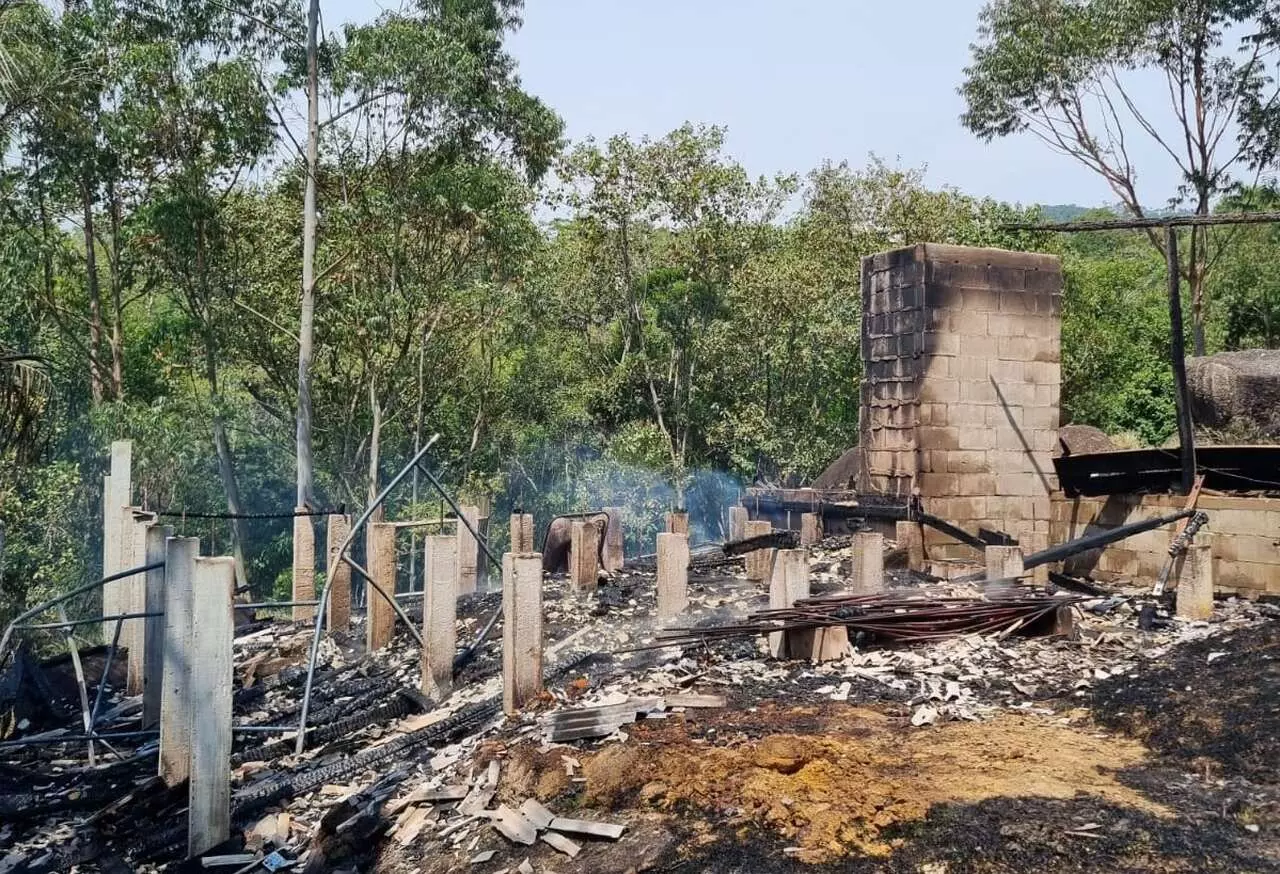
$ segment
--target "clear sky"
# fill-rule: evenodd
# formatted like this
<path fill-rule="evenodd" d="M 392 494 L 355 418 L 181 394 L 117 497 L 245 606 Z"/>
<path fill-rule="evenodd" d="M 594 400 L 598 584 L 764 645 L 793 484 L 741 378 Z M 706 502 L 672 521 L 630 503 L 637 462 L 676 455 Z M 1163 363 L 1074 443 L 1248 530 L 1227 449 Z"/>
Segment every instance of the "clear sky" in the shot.
<path fill-rule="evenodd" d="M 983 0 L 614 0 L 526 0 L 524 27 L 508 42 L 527 89 L 551 105 L 565 120 L 570 138 L 626 133 L 659 136 L 687 121 L 721 124 L 728 128 L 728 151 L 754 173 L 805 172 L 829 158 L 861 166 L 871 152 L 906 166 L 927 165 L 930 185 L 952 184 L 967 192 L 1016 202 L 1097 205 L 1116 200 L 1100 179 L 1027 134 L 984 145 L 958 124 L 963 103 L 957 92 Z M 1143 202 L 1162 204 L 1177 185 L 1168 159 L 1143 142 L 1134 151 Z M 367 20 L 399 0 L 331 0 L 325 3 L 326 28 L 334 29 L 336 19 Z"/>

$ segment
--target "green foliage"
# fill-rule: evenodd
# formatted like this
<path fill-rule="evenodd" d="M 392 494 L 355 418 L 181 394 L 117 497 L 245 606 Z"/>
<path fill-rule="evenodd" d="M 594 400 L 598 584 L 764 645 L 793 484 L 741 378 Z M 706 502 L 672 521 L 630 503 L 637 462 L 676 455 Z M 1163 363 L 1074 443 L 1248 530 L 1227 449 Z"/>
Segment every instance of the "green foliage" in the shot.
<path fill-rule="evenodd" d="M 1163 261 L 1131 235 L 1111 234 L 1103 255 L 1077 254 L 1075 245 L 1087 251 L 1100 244 L 1099 235 L 1084 235 L 1064 254 L 1063 359 L 1062 413 L 1064 422 L 1093 425 L 1111 433 L 1134 432 L 1148 445 L 1160 445 L 1175 429 L 1175 410 L 1169 350 L 1168 308 Z"/>
<path fill-rule="evenodd" d="M 522 8 L 515 0 L 415 0 L 369 24 L 326 36 L 319 69 L 331 116 L 321 121 L 313 421 L 318 501 L 358 510 L 417 446 L 439 432 L 430 465 L 463 499 L 493 498 L 491 531 L 517 506 L 545 522 L 557 513 L 624 505 L 630 550 L 647 552 L 662 513 L 679 503 L 692 513 L 695 539 L 722 537 L 720 511 L 747 481 L 804 484 L 857 439 L 861 386 L 860 260 L 875 252 L 925 241 L 1063 252 L 1066 270 L 1063 405 L 1067 418 L 1161 443 L 1173 424 L 1162 257 L 1134 234 L 1091 234 L 1064 240 L 1004 228 L 1040 218 L 1040 212 L 926 184 L 924 169 L 826 162 L 805 177 L 754 178 L 727 152 L 723 128 L 686 124 L 659 138 L 620 136 L 562 147 L 560 118 L 523 88 L 504 42 Z M 247 512 L 292 508 L 303 175 L 279 112 L 300 85 L 299 5 L 281 0 L 94 2 L 18 21 L 0 0 L 4 50 L 37 59 L 48 73 L 39 88 L 0 77 L 0 348 L 0 615 L 97 574 L 101 477 L 110 440 L 133 439 L 136 500 L 155 510 L 221 511 L 234 487 Z M 982 103 L 967 121 L 986 136 L 1017 128 L 1036 101 L 1096 74 L 1098 63 L 1162 64 L 1156 48 L 1177 37 L 1161 23 L 1185 18 L 1155 4 L 1036 3 L 1059 28 L 1043 28 L 1026 0 L 993 3 L 967 94 Z M 1262 226 L 1214 238 L 1214 344 L 1276 343 L 1278 238 Z M 239 536 L 254 597 L 286 596 L 291 585 L 289 519 L 247 523 Z M 230 552 L 234 530 L 226 521 L 177 518 L 172 523 L 212 552 Z M 435 517 L 437 498 L 421 480 L 387 502 L 389 518 Z M 1118 39 L 1109 26 L 1158 9 L 1135 40 Z"/>

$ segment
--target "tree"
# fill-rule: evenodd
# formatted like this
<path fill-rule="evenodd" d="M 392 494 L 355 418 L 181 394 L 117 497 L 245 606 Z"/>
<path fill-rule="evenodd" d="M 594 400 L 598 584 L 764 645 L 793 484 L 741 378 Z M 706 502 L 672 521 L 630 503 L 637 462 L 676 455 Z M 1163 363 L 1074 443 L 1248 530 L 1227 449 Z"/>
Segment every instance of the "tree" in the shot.
<path fill-rule="evenodd" d="M 752 180 L 740 165 L 723 155 L 724 129 L 685 125 L 659 140 L 612 137 L 603 149 L 591 141 L 569 154 L 562 168 L 566 202 L 577 211 L 589 248 L 589 267 L 598 282 L 590 297 L 610 301 L 605 310 L 621 318 L 621 331 L 609 333 L 608 359 L 634 383 L 648 403 L 648 422 L 661 446 L 678 504 L 682 507 L 690 454 L 704 444 L 715 412 L 708 403 L 717 355 L 729 351 L 727 295 L 736 275 L 767 235 L 767 228 L 795 186 L 790 178 Z"/>
<path fill-rule="evenodd" d="M 1280 32 L 1270 4 L 1252 0 L 993 0 L 982 11 L 978 38 L 960 92 L 968 105 L 961 122 L 985 141 L 1025 131 L 1101 176 L 1131 215 L 1142 218 L 1148 213 L 1138 191 L 1139 169 L 1131 158 L 1131 144 L 1137 137 L 1148 137 L 1173 164 L 1183 182 L 1168 198 L 1169 208 L 1207 216 L 1218 198 L 1238 184 L 1248 169 L 1264 168 L 1274 159 L 1280 140 L 1280 88 L 1276 74 Z M 1189 287 L 1195 355 L 1205 355 L 1206 283 L 1219 253 L 1205 228 L 1193 227 L 1181 269 Z M 1135 83 L 1145 72 L 1159 75 L 1167 88 L 1168 103 L 1160 110 L 1142 105 Z M 1163 253 L 1163 236 L 1149 228 L 1149 242 Z"/>
<path fill-rule="evenodd" d="M 1280 226 L 1270 223 L 1237 227 L 1229 245 L 1225 248 L 1219 265 L 1212 278 L 1213 294 L 1222 307 L 1221 335 L 1223 346 L 1230 350 L 1246 348 L 1280 348 L 1280 255 Z M 1225 197 L 1218 208 L 1225 212 L 1280 210 L 1280 192 L 1270 188 L 1253 188 Z"/>
<path fill-rule="evenodd" d="M 296 489 L 295 506 L 310 509 L 314 498 L 314 469 L 312 439 L 312 386 L 310 372 L 312 362 L 315 303 L 315 257 L 317 230 L 316 179 L 319 169 L 319 57 L 318 32 L 320 13 L 319 0 L 309 0 L 306 22 L 306 74 L 307 130 L 305 160 L 302 253 L 302 276 L 298 341 L 296 428 Z"/>

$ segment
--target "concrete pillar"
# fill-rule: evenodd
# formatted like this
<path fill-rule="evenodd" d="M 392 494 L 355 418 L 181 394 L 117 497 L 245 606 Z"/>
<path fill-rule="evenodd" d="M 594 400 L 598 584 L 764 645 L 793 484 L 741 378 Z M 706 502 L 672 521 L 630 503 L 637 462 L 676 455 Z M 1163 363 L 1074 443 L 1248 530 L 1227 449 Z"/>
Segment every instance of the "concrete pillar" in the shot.
<path fill-rule="evenodd" d="M 422 677 L 421 692 L 438 702 L 448 696 L 452 687 L 452 666 L 456 648 L 457 584 L 456 561 L 457 538 L 450 535 L 434 535 L 425 537 L 424 575 L 423 637 L 424 643 L 421 660 Z"/>
<path fill-rule="evenodd" d="M 884 537 L 879 532 L 858 532 L 854 537 L 852 590 L 855 594 L 862 595 L 877 594 L 884 590 Z"/>
<path fill-rule="evenodd" d="M 542 559 L 539 553 L 509 554 L 503 556 L 503 705 L 505 714 L 514 715 L 526 703 L 538 695 L 542 689 L 543 632 L 542 599 Z"/>
<path fill-rule="evenodd" d="M 314 527 L 310 516 L 295 516 L 293 520 L 293 556 L 292 601 L 315 600 L 315 542 Z M 314 621 L 315 608 L 294 606 L 292 610 L 292 620 L 299 622 Z M 304 507 L 295 508 L 295 512 L 306 511 Z"/>
<path fill-rule="evenodd" d="M 1009 579 L 1024 576 L 1023 559 L 1023 549 L 1019 546 L 1007 546 L 987 545 L 984 550 L 986 566 L 986 578 L 990 580 Z"/>
<path fill-rule="evenodd" d="M 146 618 L 144 635 L 145 655 L 143 669 L 143 728 L 153 727 L 160 722 L 163 689 L 165 618 L 160 616 Z M 164 613 L 166 593 L 165 568 L 161 567 L 147 572 L 145 580 L 144 611 L 150 613 Z M 173 527 L 154 523 L 146 528 L 144 562 L 150 564 L 166 561 L 167 540 L 173 536 Z"/>
<path fill-rule="evenodd" d="M 766 548 L 754 550 L 745 555 L 746 577 L 749 581 L 764 582 L 771 578 L 775 549 Z M 744 526 L 744 539 L 772 533 L 772 524 L 766 520 L 748 520 Z"/>
<path fill-rule="evenodd" d="M 366 648 L 370 653 L 387 645 L 393 637 L 396 614 L 386 598 L 394 597 L 396 576 L 395 527 L 394 523 L 369 523 L 366 543 L 367 569 L 373 581 L 366 580 Z M 379 588 L 386 596 L 378 593 Z"/>
<path fill-rule="evenodd" d="M 534 523 L 532 514 L 512 514 L 510 518 L 511 546 L 511 553 L 525 553 L 535 551 L 534 538 Z"/>
<path fill-rule="evenodd" d="M 188 857 L 198 855 L 227 840 L 230 835 L 230 778 L 233 670 L 232 653 L 234 627 L 232 603 L 235 589 L 235 563 L 232 557 L 196 558 L 194 575 L 191 647 L 186 655 L 190 660 L 190 689 L 194 706 L 191 712 L 191 760 L 189 778 L 189 802 Z"/>
<path fill-rule="evenodd" d="M 924 563 L 923 534 L 919 523 L 911 521 L 897 521 L 895 529 L 895 537 L 899 548 L 904 548 L 907 552 L 909 569 L 919 571 L 923 569 Z"/>
<path fill-rule="evenodd" d="M 1024 554 L 1043 551 L 1049 547 L 1049 533 L 1031 533 L 1023 542 L 1027 544 L 1024 548 Z M 1047 587 L 1050 581 L 1049 576 L 1051 565 L 1047 563 L 1042 563 L 1031 569 L 1030 573 L 1034 584 L 1040 587 Z"/>
<path fill-rule="evenodd" d="M 327 556 L 326 571 L 331 582 L 326 620 L 329 633 L 348 630 L 350 622 L 351 600 L 351 569 L 346 563 L 338 559 L 338 551 L 350 532 L 350 517 L 340 514 L 328 515 L 326 536 Z"/>
<path fill-rule="evenodd" d="M 1054 634 L 1073 641 L 1077 636 L 1075 618 L 1075 608 L 1070 606 L 1061 606 L 1056 609 L 1054 616 Z"/>
<path fill-rule="evenodd" d="M 572 522 L 569 561 L 569 590 L 573 594 L 581 597 L 595 592 L 598 582 L 597 570 L 599 565 L 600 529 L 594 520 L 577 519 Z"/>
<path fill-rule="evenodd" d="M 687 535 L 675 533 L 658 533 L 657 538 L 657 615 L 660 620 L 672 618 L 686 611 L 688 607 L 688 583 L 689 547 Z"/>
<path fill-rule="evenodd" d="M 823 529 L 821 516 L 816 513 L 803 513 L 801 517 L 800 546 L 811 546 L 820 542 L 823 538 Z"/>
<path fill-rule="evenodd" d="M 809 597 L 809 565 L 807 551 L 802 549 L 789 550 L 778 550 L 773 564 L 769 593 L 769 605 L 771 609 L 782 609 L 792 607 L 797 600 Z M 768 635 L 770 653 L 774 658 L 808 657 L 813 635 L 809 632 L 775 632 Z"/>
<path fill-rule="evenodd" d="M 200 541 L 193 537 L 173 537 L 166 540 L 161 710 L 158 774 L 167 786 L 176 786 L 187 780 L 190 770 L 192 701 L 189 676 L 192 662 L 190 652 L 193 624 L 193 589 L 195 578 L 195 564 Z"/>
<path fill-rule="evenodd" d="M 731 542 L 743 539 L 745 536 L 745 527 L 748 520 L 748 511 L 746 507 L 739 505 L 729 507 L 729 522 L 728 541 Z"/>
<path fill-rule="evenodd" d="M 1211 543 L 1202 541 L 1190 544 L 1186 553 L 1177 560 L 1174 570 L 1177 576 L 1176 613 L 1178 617 L 1190 620 L 1206 620 L 1212 617 L 1214 582 L 1212 548 Z"/>
<path fill-rule="evenodd" d="M 812 639 L 808 646 L 807 657 L 814 662 L 819 662 L 842 659 L 850 653 L 851 649 L 847 626 L 838 625 L 815 629 L 810 632 Z M 794 657 L 805 657 L 800 653 L 793 653 Z"/>
<path fill-rule="evenodd" d="M 131 696 L 141 695 L 144 687 L 146 644 L 146 620 L 142 619 L 125 620 L 122 626 L 121 643 L 127 650 L 127 678 L 126 693 Z M 155 518 L 153 514 L 145 513 L 139 507 L 126 507 L 121 517 L 122 568 L 137 567 L 146 564 L 146 530 Z M 121 580 L 119 609 L 121 613 L 145 613 L 147 583 L 145 573 Z"/>
<path fill-rule="evenodd" d="M 625 544 L 623 522 L 624 507 L 609 507 L 604 509 L 608 515 L 608 522 L 605 536 L 604 565 L 605 570 L 611 573 L 621 570 L 625 562 Z"/>
<path fill-rule="evenodd" d="M 688 534 L 689 526 L 688 513 L 684 511 L 670 511 L 665 516 L 665 525 L 667 533 Z"/>
<path fill-rule="evenodd" d="M 458 555 L 457 566 L 459 594 L 470 594 L 476 592 L 479 560 L 479 547 L 477 539 L 460 520 L 457 525 Z M 480 512 L 478 507 L 471 505 L 464 505 L 460 507 L 467 521 L 478 530 Z"/>
<path fill-rule="evenodd" d="M 131 471 L 132 441 L 113 441 L 110 450 L 110 475 L 104 479 L 103 562 L 103 577 L 108 576 L 129 566 L 123 563 L 129 555 L 122 542 L 122 522 L 126 508 L 132 501 Z M 103 615 L 116 615 L 124 612 L 126 579 L 103 585 Z M 114 631 L 114 623 L 103 623 L 103 636 L 109 640 Z"/>

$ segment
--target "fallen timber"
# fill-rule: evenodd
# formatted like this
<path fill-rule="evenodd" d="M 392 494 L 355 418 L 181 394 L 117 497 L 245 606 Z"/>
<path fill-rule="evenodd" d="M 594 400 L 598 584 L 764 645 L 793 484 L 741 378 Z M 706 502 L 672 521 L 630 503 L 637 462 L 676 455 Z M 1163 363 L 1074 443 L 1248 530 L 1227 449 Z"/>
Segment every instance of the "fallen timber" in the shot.
<path fill-rule="evenodd" d="M 781 631 L 803 631 L 843 625 L 852 633 L 864 633 L 879 641 L 907 643 L 939 640 L 969 634 L 1008 634 L 1027 629 L 1064 607 L 1074 605 L 1086 599 L 1073 597 L 1051 597 L 1037 591 L 1028 594 L 990 600 L 979 598 L 927 598 L 896 595 L 831 596 L 798 600 L 793 607 L 760 611 L 750 614 L 745 623 L 701 628 L 687 627 L 671 628 L 658 632 L 652 644 L 633 648 L 639 650 L 756 636 Z"/>

